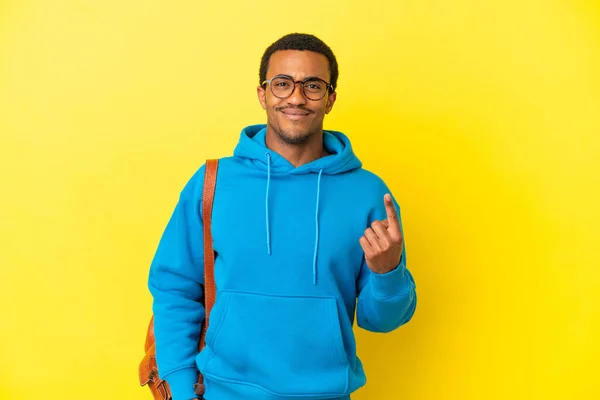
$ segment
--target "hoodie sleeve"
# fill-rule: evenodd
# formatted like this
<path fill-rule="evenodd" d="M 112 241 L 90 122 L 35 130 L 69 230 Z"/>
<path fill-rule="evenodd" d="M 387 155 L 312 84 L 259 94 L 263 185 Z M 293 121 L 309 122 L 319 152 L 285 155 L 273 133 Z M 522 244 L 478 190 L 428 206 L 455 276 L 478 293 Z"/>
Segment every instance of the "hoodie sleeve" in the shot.
<path fill-rule="evenodd" d="M 195 397 L 194 388 L 198 375 L 195 360 L 197 354 L 201 327 L 205 314 L 201 301 L 203 294 L 203 235 L 201 213 L 201 196 L 198 196 L 198 187 L 201 192 L 203 177 L 202 168 L 183 190 L 173 213 L 165 229 L 150 267 L 148 286 L 153 297 L 154 329 L 156 344 L 156 358 L 160 377 L 168 382 L 172 392 L 173 400 L 185 400 Z"/>
<path fill-rule="evenodd" d="M 405 244 L 399 265 L 391 271 L 380 275 L 370 270 L 363 255 L 358 282 L 357 322 L 358 326 L 369 331 L 378 332 L 391 332 L 409 321 L 415 312 L 417 299 L 416 292 L 416 286 L 412 275 L 406 265 L 406 244 Z M 374 220 L 381 220 L 386 218 L 383 200 L 383 194 L 381 194 L 381 209 L 377 210 Z M 400 222 L 400 226 L 403 233 L 399 207 L 396 200 L 392 197 Z"/>

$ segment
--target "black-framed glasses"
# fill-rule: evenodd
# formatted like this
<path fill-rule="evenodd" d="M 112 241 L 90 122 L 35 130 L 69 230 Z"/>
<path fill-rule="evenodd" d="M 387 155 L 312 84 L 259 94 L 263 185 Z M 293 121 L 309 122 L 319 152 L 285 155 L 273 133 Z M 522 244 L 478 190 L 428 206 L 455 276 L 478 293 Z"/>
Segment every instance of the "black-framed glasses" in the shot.
<path fill-rule="evenodd" d="M 269 84 L 271 91 L 276 98 L 285 99 L 292 95 L 295 89 L 297 83 L 300 83 L 305 97 L 310 100 L 316 101 L 322 99 L 326 94 L 328 89 L 334 91 L 333 85 L 319 78 L 314 77 L 310 77 L 300 81 L 294 81 L 293 78 L 287 75 L 278 75 L 268 80 L 265 80 L 261 85 Z"/>

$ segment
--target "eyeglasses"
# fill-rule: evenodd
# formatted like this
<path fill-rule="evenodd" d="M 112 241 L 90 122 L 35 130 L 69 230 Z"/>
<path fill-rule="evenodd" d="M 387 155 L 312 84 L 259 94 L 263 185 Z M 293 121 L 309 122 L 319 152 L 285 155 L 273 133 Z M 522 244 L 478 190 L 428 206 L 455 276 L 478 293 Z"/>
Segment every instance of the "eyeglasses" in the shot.
<path fill-rule="evenodd" d="M 321 100 L 325 95 L 329 88 L 333 93 L 334 86 L 319 78 L 310 77 L 302 81 L 294 81 L 289 75 L 278 75 L 268 80 L 265 80 L 261 85 L 269 84 L 271 91 L 276 98 L 285 99 L 292 95 L 295 89 L 297 82 L 301 84 L 304 96 L 308 99 L 314 101 Z"/>

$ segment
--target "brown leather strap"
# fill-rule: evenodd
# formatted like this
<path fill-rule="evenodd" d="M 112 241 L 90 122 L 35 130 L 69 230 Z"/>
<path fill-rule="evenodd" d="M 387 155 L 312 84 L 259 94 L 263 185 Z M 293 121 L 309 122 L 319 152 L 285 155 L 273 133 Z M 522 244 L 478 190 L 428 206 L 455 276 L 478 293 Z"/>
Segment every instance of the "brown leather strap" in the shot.
<path fill-rule="evenodd" d="M 214 278 L 214 259 L 215 255 L 213 247 L 212 232 L 211 227 L 213 202 L 214 198 L 218 165 L 218 159 L 211 159 L 206 161 L 202 201 L 203 238 L 204 242 L 204 276 L 205 322 L 203 326 L 200 338 L 199 348 L 200 352 L 205 346 L 205 338 L 209 322 L 210 313 L 216 299 L 216 288 Z M 199 374 L 198 384 L 202 386 L 203 378 Z"/>
<path fill-rule="evenodd" d="M 204 248 L 205 304 L 206 314 L 204 327 L 201 339 L 201 350 L 204 346 L 204 338 L 207 330 L 210 313 L 216 298 L 216 289 L 214 279 L 214 255 L 211 226 L 213 202 L 214 198 L 216 183 L 216 179 L 218 164 L 218 160 L 207 160 L 205 170 L 205 182 L 203 190 L 202 211 L 203 218 Z"/>

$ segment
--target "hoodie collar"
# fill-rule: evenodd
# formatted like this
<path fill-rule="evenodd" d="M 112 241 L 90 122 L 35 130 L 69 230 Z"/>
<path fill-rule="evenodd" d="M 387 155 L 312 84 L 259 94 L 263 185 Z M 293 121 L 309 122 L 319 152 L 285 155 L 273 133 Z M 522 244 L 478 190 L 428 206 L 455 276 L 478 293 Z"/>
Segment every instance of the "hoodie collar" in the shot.
<path fill-rule="evenodd" d="M 270 154 L 270 168 L 272 173 L 306 174 L 311 173 L 335 174 L 344 172 L 362 167 L 362 163 L 354 153 L 349 138 L 341 132 L 330 130 L 323 130 L 323 141 L 325 149 L 331 154 L 301 166 L 296 167 L 279 154 L 267 148 L 265 140 L 266 136 L 266 124 L 250 125 L 242 130 L 239 141 L 234 151 L 234 156 L 249 159 L 258 168 L 265 171 L 269 168 L 265 154 L 268 150 Z"/>

